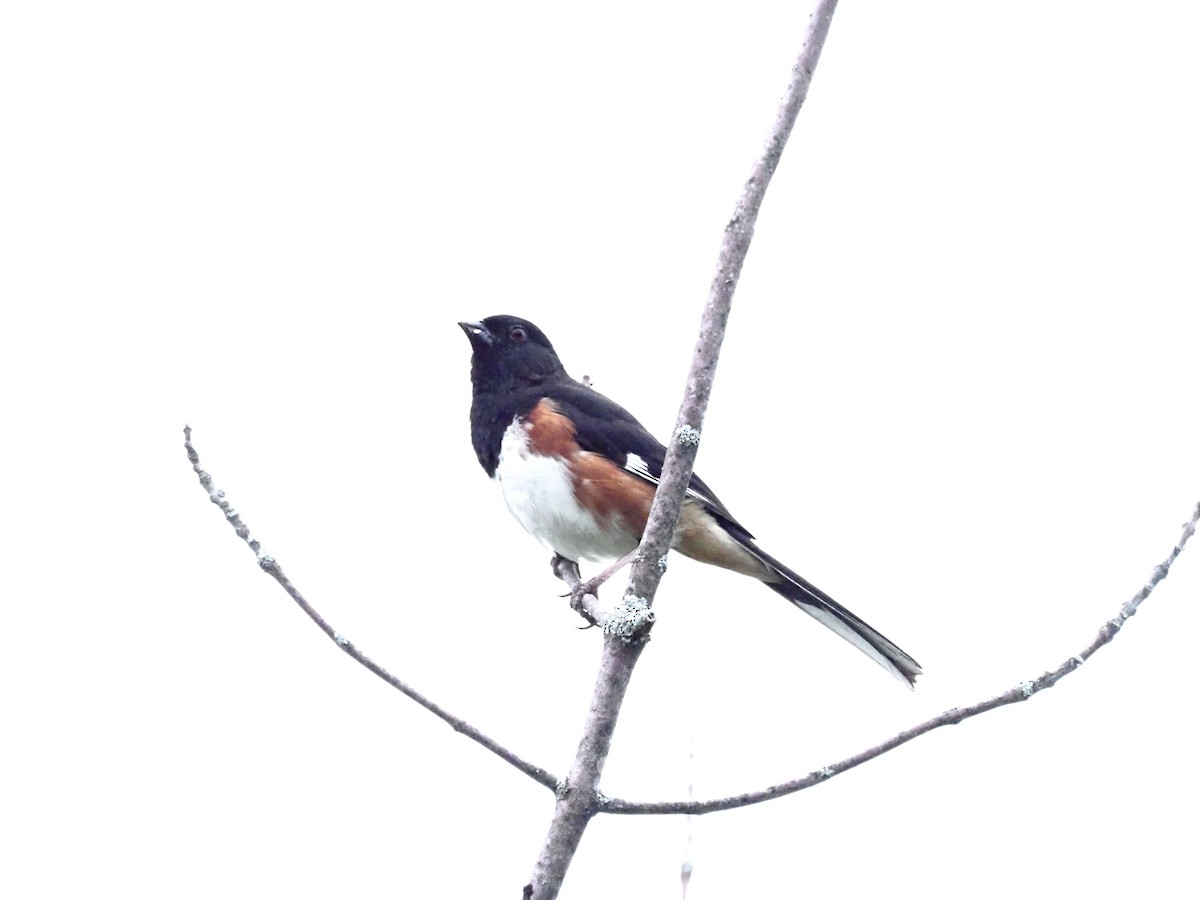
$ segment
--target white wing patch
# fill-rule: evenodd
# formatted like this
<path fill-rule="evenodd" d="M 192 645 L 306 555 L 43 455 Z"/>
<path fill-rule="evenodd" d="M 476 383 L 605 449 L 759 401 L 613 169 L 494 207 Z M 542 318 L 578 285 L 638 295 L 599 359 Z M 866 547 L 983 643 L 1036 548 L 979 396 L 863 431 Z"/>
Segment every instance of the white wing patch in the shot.
<path fill-rule="evenodd" d="M 638 454 L 628 453 L 624 469 L 655 485 L 660 484 L 660 478 L 654 476 L 650 471 L 645 461 Z M 720 510 L 722 506 L 712 498 L 689 486 L 685 495 Z"/>
<path fill-rule="evenodd" d="M 659 483 L 659 479 L 653 476 L 644 460 L 638 455 L 630 452 L 627 456 L 624 468 L 628 471 L 647 481 L 656 485 Z"/>

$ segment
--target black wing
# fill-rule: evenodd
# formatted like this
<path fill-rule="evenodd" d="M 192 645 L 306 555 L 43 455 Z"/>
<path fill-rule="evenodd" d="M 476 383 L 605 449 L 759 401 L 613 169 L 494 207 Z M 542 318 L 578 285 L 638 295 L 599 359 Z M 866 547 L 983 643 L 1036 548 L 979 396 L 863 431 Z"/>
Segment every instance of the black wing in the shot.
<path fill-rule="evenodd" d="M 666 449 L 643 425 L 625 409 L 599 392 L 572 380 L 545 387 L 543 391 L 575 425 L 577 441 L 582 449 L 603 455 L 631 473 L 657 486 L 660 480 Z M 749 538 L 753 537 L 732 515 L 711 489 L 694 472 L 689 482 L 688 495 L 701 502 L 711 513 Z"/>

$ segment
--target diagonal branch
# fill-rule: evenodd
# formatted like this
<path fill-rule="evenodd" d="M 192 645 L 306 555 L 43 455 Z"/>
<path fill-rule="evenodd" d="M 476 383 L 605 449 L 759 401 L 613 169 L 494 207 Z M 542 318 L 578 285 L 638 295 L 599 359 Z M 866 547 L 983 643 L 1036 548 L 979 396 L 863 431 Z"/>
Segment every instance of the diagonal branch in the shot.
<path fill-rule="evenodd" d="M 274 578 L 295 602 L 340 649 L 371 672 L 442 720 L 456 731 L 476 742 L 537 782 L 552 790 L 558 790 L 559 780 L 544 769 L 521 758 L 465 721 L 451 714 L 369 658 L 348 639 L 335 630 L 308 602 L 285 574 L 277 561 L 263 550 L 259 541 L 251 537 L 249 529 L 226 498 L 224 491 L 214 487 L 211 475 L 200 466 L 199 457 L 191 441 L 191 427 L 185 426 L 185 448 L 190 462 L 210 500 L 219 507 L 240 538 L 254 551 L 260 567 Z"/>
<path fill-rule="evenodd" d="M 1087 659 L 1115 638 L 1125 623 L 1169 572 L 1171 566 L 1194 533 L 1200 518 L 1200 503 L 1197 503 L 1190 520 L 1184 524 L 1181 537 L 1166 559 L 1155 568 L 1149 581 L 1137 594 L 1123 605 L 1118 615 L 1104 624 L 1091 644 L 1055 669 L 996 696 L 968 707 L 950 709 L 931 719 L 898 734 L 883 743 L 797 779 L 758 790 L 724 798 L 704 801 L 635 802 L 614 798 L 606 799 L 599 812 L 634 815 L 679 814 L 695 815 L 743 807 L 804 790 L 875 758 L 918 737 L 946 725 L 953 725 L 996 708 L 1025 701 L 1041 691 L 1054 686 L 1063 678 L 1080 668 Z"/>
<path fill-rule="evenodd" d="M 602 659 L 584 732 L 570 774 L 559 792 L 551 825 L 524 896 L 536 900 L 556 898 L 589 821 L 604 805 L 598 787 L 623 698 L 654 619 L 649 609 L 665 568 L 665 560 L 690 479 L 733 295 L 747 254 L 763 198 L 804 100 L 836 7 L 836 0 L 821 0 L 810 17 L 808 29 L 773 127 L 724 231 L 716 273 L 712 281 L 681 407 L 668 448 L 659 484 L 630 577 L 619 620 L 634 624 L 628 629 L 606 627 Z"/>
<path fill-rule="evenodd" d="M 693 468 L 724 334 L 736 288 L 749 249 L 761 204 L 807 94 L 838 0 L 821 0 L 810 15 L 807 33 L 768 138 L 726 226 L 684 394 L 667 452 L 659 485 L 630 578 L 630 591 L 650 604 L 665 567 L 660 563 L 667 553 Z"/>

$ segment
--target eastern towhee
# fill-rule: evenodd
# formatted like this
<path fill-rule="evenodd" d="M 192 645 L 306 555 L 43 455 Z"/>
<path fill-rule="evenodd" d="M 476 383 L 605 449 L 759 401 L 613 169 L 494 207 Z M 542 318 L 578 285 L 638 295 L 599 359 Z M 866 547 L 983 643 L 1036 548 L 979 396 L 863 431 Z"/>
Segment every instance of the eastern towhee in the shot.
<path fill-rule="evenodd" d="M 618 559 L 633 552 L 641 539 L 667 451 L 629 412 L 605 396 L 569 377 L 545 334 L 529 321 L 502 314 L 477 322 L 459 323 L 472 344 L 471 440 L 482 468 L 500 485 L 507 507 L 527 531 L 552 551 L 572 561 Z M 686 556 L 756 578 L 863 651 L 899 679 L 913 685 L 922 668 L 910 655 L 813 585 L 758 548 L 752 537 L 697 475 L 693 474 L 671 546 Z"/>

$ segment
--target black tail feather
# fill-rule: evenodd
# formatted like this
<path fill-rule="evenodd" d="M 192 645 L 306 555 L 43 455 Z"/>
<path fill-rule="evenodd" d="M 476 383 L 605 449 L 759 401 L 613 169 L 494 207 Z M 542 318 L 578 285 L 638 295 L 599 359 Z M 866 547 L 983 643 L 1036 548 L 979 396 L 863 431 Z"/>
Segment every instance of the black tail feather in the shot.
<path fill-rule="evenodd" d="M 922 669 L 915 659 L 878 631 L 812 584 L 763 552 L 756 545 L 746 547 L 779 574 L 782 580 L 765 584 L 857 647 L 900 680 L 913 687 Z"/>

